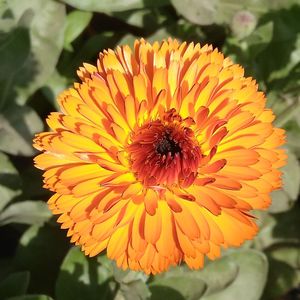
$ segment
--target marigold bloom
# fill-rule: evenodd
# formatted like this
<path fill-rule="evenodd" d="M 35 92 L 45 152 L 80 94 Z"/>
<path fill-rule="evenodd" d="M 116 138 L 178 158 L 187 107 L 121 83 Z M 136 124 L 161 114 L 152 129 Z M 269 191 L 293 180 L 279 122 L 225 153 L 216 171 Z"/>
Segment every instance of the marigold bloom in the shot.
<path fill-rule="evenodd" d="M 106 249 L 108 257 L 115 260 L 118 266 L 155 274 L 183 261 L 191 268 L 195 269 L 203 267 L 204 256 L 214 259 L 220 256 L 220 247 L 239 246 L 246 240 L 252 239 L 258 230 L 250 211 L 254 209 L 266 209 L 270 203 L 270 192 L 281 187 L 279 168 L 285 164 L 286 155 L 282 149 L 278 149 L 284 142 L 284 130 L 272 127 L 274 116 L 271 110 L 265 108 L 265 95 L 257 90 L 257 85 L 253 78 L 244 78 L 244 70 L 211 46 L 183 43 L 170 39 L 161 43 L 156 42 L 152 45 L 142 39 L 136 41 L 133 52 L 127 45 L 100 53 L 96 66 L 86 64 L 77 71 L 81 81 L 61 94 L 58 99 L 62 112 L 51 113 L 47 120 L 52 131 L 38 134 L 35 139 L 34 146 L 44 152 L 35 158 L 36 166 L 44 171 L 44 186 L 55 193 L 48 202 L 53 213 L 61 215 L 58 220 L 76 245 L 80 245 L 86 255 L 93 256 Z"/>

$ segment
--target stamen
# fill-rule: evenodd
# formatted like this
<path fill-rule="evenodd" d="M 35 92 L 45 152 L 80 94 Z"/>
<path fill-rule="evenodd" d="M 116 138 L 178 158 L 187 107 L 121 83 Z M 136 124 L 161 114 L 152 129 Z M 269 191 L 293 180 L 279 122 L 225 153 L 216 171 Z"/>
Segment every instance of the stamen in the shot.
<path fill-rule="evenodd" d="M 156 151 L 158 154 L 165 155 L 167 156 L 169 152 L 170 153 L 173 158 L 175 154 L 181 152 L 181 149 L 177 142 L 174 141 L 168 133 L 159 141 L 158 142 L 156 146 Z"/>
<path fill-rule="evenodd" d="M 193 183 L 197 175 L 197 170 L 200 162 L 201 156 L 200 148 L 192 130 L 188 127 L 186 122 L 177 114 L 175 110 L 171 110 L 160 120 L 153 121 L 145 124 L 136 131 L 132 138 L 132 142 L 127 149 L 130 157 L 132 171 L 136 174 L 137 179 L 141 181 L 146 186 L 161 186 L 178 185 L 186 187 Z M 187 123 L 192 124 L 192 122 Z"/>

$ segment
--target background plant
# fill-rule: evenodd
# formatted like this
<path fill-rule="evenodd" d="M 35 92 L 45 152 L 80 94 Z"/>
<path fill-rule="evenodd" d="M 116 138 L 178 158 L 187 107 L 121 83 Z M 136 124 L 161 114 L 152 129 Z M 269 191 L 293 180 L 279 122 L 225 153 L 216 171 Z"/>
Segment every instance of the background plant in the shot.
<path fill-rule="evenodd" d="M 39 300 L 50 299 L 66 300 L 93 299 L 160 299 L 217 300 L 296 299 L 300 294 L 300 205 L 299 201 L 300 171 L 299 163 L 300 149 L 300 5 L 298 0 L 130 0 L 60 0 L 0 0 L 0 227 L 1 240 L 0 259 L 0 299 L 20 300 L 25 299 Z M 31 145 L 33 135 L 45 128 L 44 120 L 49 112 L 57 110 L 56 95 L 77 80 L 76 69 L 84 62 L 95 62 L 98 52 L 125 43 L 132 45 L 135 38 L 142 36 L 151 41 L 158 40 L 171 36 L 183 40 L 213 44 L 246 68 L 246 76 L 253 76 L 268 96 L 268 104 L 277 114 L 276 126 L 282 126 L 287 130 L 289 159 L 284 171 L 284 190 L 273 192 L 273 203 L 268 212 L 261 213 L 260 234 L 252 241 L 247 243 L 240 249 L 225 252 L 221 259 L 207 263 L 202 271 L 192 271 L 183 266 L 175 268 L 164 274 L 152 277 L 139 273 L 119 270 L 104 255 L 89 259 L 71 245 L 48 211 L 46 201 L 49 196 L 48 192 L 42 188 L 41 173 L 33 168 L 32 158 L 35 153 Z"/>

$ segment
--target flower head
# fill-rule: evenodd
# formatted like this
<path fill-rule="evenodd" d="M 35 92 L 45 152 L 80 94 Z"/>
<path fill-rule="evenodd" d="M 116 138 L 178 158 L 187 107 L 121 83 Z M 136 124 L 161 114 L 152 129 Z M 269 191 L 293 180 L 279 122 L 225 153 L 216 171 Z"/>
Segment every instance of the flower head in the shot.
<path fill-rule="evenodd" d="M 44 152 L 35 158 L 36 166 L 44 171 L 44 186 L 56 193 L 49 199 L 49 206 L 53 213 L 61 215 L 58 220 L 76 245 L 80 245 L 86 255 L 93 256 L 106 249 L 108 257 L 115 260 L 118 266 L 155 274 L 183 261 L 191 268 L 202 268 L 205 255 L 212 259 L 219 257 L 221 247 L 240 246 L 245 240 L 252 239 L 258 230 L 250 211 L 254 209 L 266 209 L 270 203 L 270 192 L 281 187 L 280 172 L 278 168 L 285 164 L 286 155 L 282 149 L 278 149 L 284 142 L 284 130 L 272 127 L 274 116 L 271 110 L 265 108 L 265 95 L 257 90 L 257 83 L 251 78 L 245 78 L 243 68 L 235 64 L 216 49 L 206 45 L 182 43 L 170 39 L 161 43 L 156 42 L 152 45 L 142 39 L 136 41 L 133 52 L 127 45 L 100 53 L 96 66 L 86 64 L 77 71 L 81 81 L 61 94 L 58 99 L 62 112 L 53 113 L 46 119 L 52 131 L 37 134 L 33 146 Z"/>

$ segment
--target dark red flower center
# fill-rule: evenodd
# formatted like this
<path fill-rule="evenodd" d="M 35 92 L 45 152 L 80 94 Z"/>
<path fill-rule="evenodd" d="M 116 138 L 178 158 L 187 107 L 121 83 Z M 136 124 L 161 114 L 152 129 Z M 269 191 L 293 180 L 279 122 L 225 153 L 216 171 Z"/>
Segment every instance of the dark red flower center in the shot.
<path fill-rule="evenodd" d="M 200 162 L 201 156 L 200 148 L 192 130 L 188 126 L 192 120 L 183 120 L 173 111 L 166 113 L 166 116 L 160 120 L 151 121 L 145 124 L 136 130 L 131 139 L 132 143 L 128 146 L 128 150 L 130 157 L 132 171 L 136 174 L 137 179 L 141 181 L 147 186 L 158 186 L 171 185 L 175 184 L 184 187 L 191 185 L 197 176 L 197 170 Z"/>
<path fill-rule="evenodd" d="M 178 141 L 175 141 L 170 134 L 169 130 L 166 130 L 165 134 L 164 135 L 157 143 L 155 147 L 158 155 L 167 155 L 171 154 L 172 159 L 176 153 L 180 153 L 181 151 L 181 149 L 178 143 Z"/>

